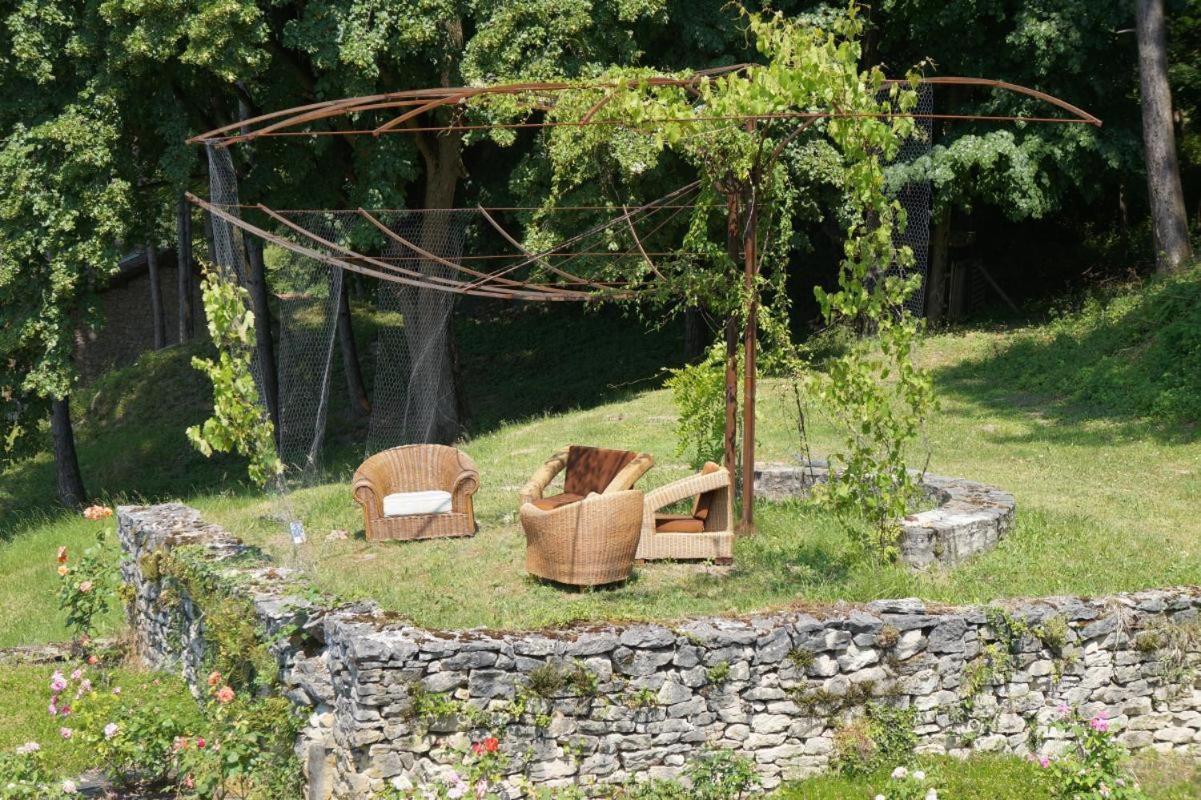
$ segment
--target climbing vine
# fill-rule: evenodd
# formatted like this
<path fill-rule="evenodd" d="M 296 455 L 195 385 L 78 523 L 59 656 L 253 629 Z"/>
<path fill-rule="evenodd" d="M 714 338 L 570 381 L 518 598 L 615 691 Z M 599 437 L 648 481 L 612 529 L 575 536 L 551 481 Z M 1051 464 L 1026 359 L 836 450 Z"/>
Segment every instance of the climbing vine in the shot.
<path fill-rule="evenodd" d="M 841 432 L 841 444 L 830 457 L 842 470 L 824 496 L 838 514 L 871 521 L 873 534 L 862 543 L 888 559 L 897 556 L 897 523 L 918 495 L 917 479 L 907 470 L 906 455 L 934 401 L 930 380 L 913 359 L 920 328 L 902 304 L 919 286 L 910 249 L 896 246 L 894 235 L 905 228 L 905 212 L 889 190 L 885 167 L 917 129 L 908 113 L 916 106 L 916 71 L 904 82 L 887 82 L 879 67 L 861 69 L 864 22 L 854 1 L 819 25 L 805 19 L 739 9 L 762 60 L 739 71 L 701 77 L 687 86 L 663 84 L 650 69 L 613 68 L 557 98 L 549 117 L 569 124 L 549 127 L 543 146 L 551 172 L 544 215 L 535 214 L 527 236 L 531 247 L 554 238 L 543 231 L 558 216 L 550 213 L 556 204 L 602 186 L 627 197 L 656 189 L 688 170 L 699 177 L 690 215 L 673 234 L 682 245 L 674 258 L 596 265 L 597 274 L 646 286 L 650 302 L 676 310 L 691 306 L 743 328 L 757 305 L 763 369 L 790 376 L 826 409 Z M 798 235 L 793 222 L 802 214 L 817 215 L 814 197 L 819 188 L 842 199 L 832 212 L 847 233 L 837 289 L 815 290 L 828 326 L 850 326 L 861 334 L 819 370 L 790 339 L 786 283 Z M 721 448 L 723 387 L 719 365 L 726 355 L 719 343 L 700 364 L 675 372 L 669 380 L 678 408 L 680 449 L 698 461 L 713 458 Z M 493 115 L 529 113 L 529 102 L 518 94 L 481 99 Z M 748 283 L 741 257 L 750 231 L 757 233 L 758 277 Z M 613 125 L 570 124 L 601 115 Z M 831 113 L 820 117 L 796 116 L 818 110 Z"/>
<path fill-rule="evenodd" d="M 246 290 L 221 276 L 217 270 L 206 267 L 202 285 L 202 298 L 209 331 L 218 352 L 217 360 L 194 356 L 191 364 L 209 378 L 213 387 L 213 415 L 201 424 L 187 428 L 187 435 L 197 449 L 207 457 L 216 452 L 236 452 L 248 458 L 249 477 L 261 486 L 284 470 L 276 452 L 273 425 L 263 408 L 251 368 L 255 344 L 254 315 L 249 309 Z"/>

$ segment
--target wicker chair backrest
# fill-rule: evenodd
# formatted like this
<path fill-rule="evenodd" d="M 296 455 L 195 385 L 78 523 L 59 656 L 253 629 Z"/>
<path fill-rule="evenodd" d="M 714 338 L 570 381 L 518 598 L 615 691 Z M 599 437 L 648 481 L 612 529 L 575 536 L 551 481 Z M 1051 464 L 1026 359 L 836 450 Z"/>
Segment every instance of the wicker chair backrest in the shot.
<path fill-rule="evenodd" d="M 614 477 L 638 456 L 634 452 L 592 447 L 573 445 L 569 447 L 564 484 L 564 492 L 584 496 L 592 492 L 603 493 Z"/>

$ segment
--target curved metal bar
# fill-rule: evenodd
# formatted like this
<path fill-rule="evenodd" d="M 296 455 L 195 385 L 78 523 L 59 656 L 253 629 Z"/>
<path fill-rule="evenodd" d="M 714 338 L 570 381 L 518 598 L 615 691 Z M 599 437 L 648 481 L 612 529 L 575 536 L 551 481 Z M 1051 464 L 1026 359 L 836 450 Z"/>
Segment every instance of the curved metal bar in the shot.
<path fill-rule="evenodd" d="M 188 143 L 238 143 L 264 136 L 287 135 L 353 135 L 466 129 L 460 125 L 413 127 L 401 124 L 425 112 L 444 106 L 457 104 L 467 97 L 529 93 L 551 94 L 582 89 L 616 88 L 618 84 L 602 82 L 587 86 L 568 82 L 530 82 L 478 87 L 442 87 L 377 94 L 305 105 L 274 112 L 214 129 L 188 139 Z M 989 115 L 910 115 L 914 117 L 986 121 L 1072 122 L 1100 126 L 1102 121 L 1085 110 L 1047 93 L 1007 81 L 975 77 L 937 76 L 920 78 L 917 82 L 934 85 L 978 86 L 998 89 L 1033 98 L 1070 114 L 1068 118 Z M 366 110 L 377 110 L 390 108 L 410 108 L 405 113 L 381 125 L 370 128 L 320 131 L 294 131 L 299 125 Z M 754 65 L 741 64 L 679 76 L 654 76 L 644 80 L 650 85 L 689 87 L 706 78 L 751 69 Z M 533 123 L 541 127 L 558 125 L 601 124 L 616 125 L 618 121 L 593 118 L 598 106 L 588 110 L 585 120 Z M 810 117 L 840 116 L 834 112 L 818 113 L 803 115 Z M 903 84 L 907 79 L 887 79 L 885 84 Z M 488 125 L 481 127 L 515 127 L 511 123 Z M 246 131 L 230 135 L 234 131 Z"/>
<path fill-rule="evenodd" d="M 419 280 L 396 273 L 391 265 L 379 263 L 383 270 L 369 267 L 327 254 L 271 233 L 189 192 L 186 196 L 189 202 L 244 231 L 285 249 L 328 265 L 378 279 L 398 283 L 420 289 L 430 289 L 450 293 L 491 298 L 549 302 L 594 302 L 608 300 L 628 300 L 634 296 L 634 292 L 627 290 L 616 292 L 573 292 L 551 287 L 557 291 L 547 293 L 531 291 L 508 291 L 495 288 L 481 289 L 462 283 L 448 285 L 432 282 L 424 276 Z M 372 263 L 372 259 L 356 254 L 355 259 Z"/>

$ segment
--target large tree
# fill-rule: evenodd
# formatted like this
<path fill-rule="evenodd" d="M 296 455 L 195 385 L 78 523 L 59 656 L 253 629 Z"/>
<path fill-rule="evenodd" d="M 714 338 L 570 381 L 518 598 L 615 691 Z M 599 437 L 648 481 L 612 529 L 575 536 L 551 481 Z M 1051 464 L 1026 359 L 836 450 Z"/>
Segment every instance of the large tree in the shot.
<path fill-rule="evenodd" d="M 1162 273 L 1181 269 L 1193 257 L 1188 235 L 1187 217 L 1176 149 L 1176 137 L 1168 75 L 1168 59 L 1163 0 L 1136 0 L 1136 24 L 1138 39 L 1138 56 L 1142 110 L 1142 126 L 1149 200 L 1158 268 Z"/>

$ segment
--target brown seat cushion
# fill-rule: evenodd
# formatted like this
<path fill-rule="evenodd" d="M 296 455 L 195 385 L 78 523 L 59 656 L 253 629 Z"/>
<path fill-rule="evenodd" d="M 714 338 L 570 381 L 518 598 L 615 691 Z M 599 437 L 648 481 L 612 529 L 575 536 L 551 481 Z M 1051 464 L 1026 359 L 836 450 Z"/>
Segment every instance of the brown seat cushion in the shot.
<path fill-rule="evenodd" d="M 581 496 L 585 496 L 591 492 L 603 493 L 608 485 L 619 472 L 637 457 L 635 452 L 571 445 L 569 449 L 564 482 L 564 492 Z"/>
<path fill-rule="evenodd" d="M 704 531 L 704 521 L 688 515 L 658 514 L 655 517 L 655 527 L 656 533 L 699 533 Z"/>
<path fill-rule="evenodd" d="M 560 507 L 583 499 L 584 495 L 566 492 L 532 501 L 533 506 L 545 511 L 550 511 Z"/>

